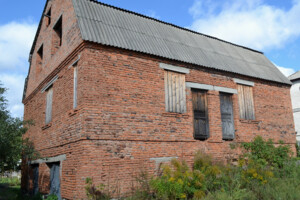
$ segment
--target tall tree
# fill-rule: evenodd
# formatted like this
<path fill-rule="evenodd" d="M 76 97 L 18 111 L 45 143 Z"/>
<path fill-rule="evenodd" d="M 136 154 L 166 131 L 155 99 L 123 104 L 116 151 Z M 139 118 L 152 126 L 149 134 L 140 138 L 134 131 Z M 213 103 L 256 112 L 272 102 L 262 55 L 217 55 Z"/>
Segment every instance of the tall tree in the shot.
<path fill-rule="evenodd" d="M 25 129 L 23 125 L 23 121 L 17 118 L 12 118 L 7 108 L 7 100 L 4 95 L 6 90 L 0 82 L 0 173 L 6 170 L 12 170 L 18 165 L 21 158 L 21 154 L 23 147 L 22 135 L 26 132 L 26 127 Z"/>

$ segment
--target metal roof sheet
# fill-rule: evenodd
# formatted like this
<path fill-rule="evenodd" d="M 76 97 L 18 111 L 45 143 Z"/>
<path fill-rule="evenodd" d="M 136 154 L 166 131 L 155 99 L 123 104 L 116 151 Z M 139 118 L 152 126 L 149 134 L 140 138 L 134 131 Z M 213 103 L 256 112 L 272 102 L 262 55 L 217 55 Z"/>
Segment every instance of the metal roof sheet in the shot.
<path fill-rule="evenodd" d="M 101 3 L 91 0 L 73 0 L 75 11 L 82 36 L 84 40 L 120 48 L 136 51 L 175 60 L 239 74 L 262 79 L 287 84 L 292 84 L 262 53 L 245 47 L 240 46 L 215 38 L 192 31 L 135 13 Z"/>
<path fill-rule="evenodd" d="M 298 71 L 288 77 L 288 79 L 292 81 L 295 80 L 300 79 L 300 71 Z"/>

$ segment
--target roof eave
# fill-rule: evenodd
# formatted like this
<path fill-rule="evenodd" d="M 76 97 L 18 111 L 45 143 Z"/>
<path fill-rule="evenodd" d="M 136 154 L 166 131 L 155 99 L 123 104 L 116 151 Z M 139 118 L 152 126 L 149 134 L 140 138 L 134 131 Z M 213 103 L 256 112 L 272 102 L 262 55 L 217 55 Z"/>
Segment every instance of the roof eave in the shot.
<path fill-rule="evenodd" d="M 38 28 L 36 32 L 32 46 L 30 52 L 28 60 L 30 64 L 29 65 L 28 73 L 26 78 L 25 80 L 23 92 L 22 102 L 23 102 L 26 96 L 28 80 L 28 77 L 31 70 L 31 61 L 34 49 L 35 49 L 36 44 L 39 33 L 41 29 L 43 19 L 44 15 L 45 12 L 48 5 L 49 0 L 47 0 L 44 7 L 41 18 L 39 24 Z"/>
<path fill-rule="evenodd" d="M 49 0 L 47 0 L 44 8 L 42 14 L 39 24 L 38 28 L 35 35 L 33 43 L 31 48 L 29 57 L 31 57 L 31 55 L 32 55 L 35 48 L 36 42 L 37 42 L 37 38 L 39 34 L 41 28 L 44 15 L 45 12 L 48 4 Z"/>
<path fill-rule="evenodd" d="M 176 59 L 172 59 L 167 57 L 162 56 L 149 53 L 145 52 L 139 51 L 134 50 L 120 47 L 107 44 L 103 44 L 99 42 L 91 41 L 83 38 L 84 41 L 87 42 L 96 44 L 110 47 L 115 48 L 122 49 L 128 51 L 130 51 L 138 53 L 145 54 L 150 56 L 154 56 L 160 58 L 167 59 L 173 61 L 189 64 L 197 66 L 202 67 L 209 69 L 213 69 L 214 70 L 223 72 L 230 73 L 234 74 L 248 77 L 261 80 L 270 82 L 280 84 L 286 85 L 290 86 L 294 84 L 292 83 L 288 78 L 286 82 L 281 81 L 277 81 L 273 80 L 265 79 L 257 77 L 246 75 L 235 72 L 218 69 L 214 68 L 215 67 L 203 66 L 196 63 L 187 62 L 180 60 Z"/>

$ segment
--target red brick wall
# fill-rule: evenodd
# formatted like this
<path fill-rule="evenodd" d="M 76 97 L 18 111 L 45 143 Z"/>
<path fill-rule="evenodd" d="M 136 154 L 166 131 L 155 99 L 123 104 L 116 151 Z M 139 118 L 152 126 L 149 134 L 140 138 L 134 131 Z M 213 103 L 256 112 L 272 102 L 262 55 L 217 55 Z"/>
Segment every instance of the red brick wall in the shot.
<path fill-rule="evenodd" d="M 172 157 L 178 157 L 186 160 L 191 163 L 195 152 L 200 149 L 212 155 L 219 160 L 229 159 L 239 153 L 235 150 L 231 150 L 229 145 L 233 142 L 239 142 L 250 141 L 257 135 L 273 139 L 276 143 L 280 140 L 291 145 L 294 152 L 295 135 L 289 87 L 282 85 L 190 65 L 156 58 L 145 55 L 98 45 L 88 44 L 61 67 L 58 73 L 59 79 L 53 84 L 53 114 L 51 126 L 45 128 L 45 114 L 46 94 L 39 91 L 31 98 L 25 100 L 25 119 L 34 119 L 35 125 L 25 134 L 34 141 L 36 149 L 41 152 L 42 157 L 51 157 L 66 154 L 66 160 L 62 162 L 61 186 L 63 197 L 69 199 L 85 198 L 85 181 L 86 177 L 92 177 L 96 184 L 104 183 L 110 187 L 111 191 L 116 190 L 115 195 L 130 192 L 135 180 L 135 176 L 142 170 L 146 170 L 153 174 L 156 167 L 155 161 L 149 158 Z M 191 69 L 190 74 L 186 74 L 186 81 L 225 87 L 237 89 L 237 85 L 233 82 L 233 78 L 239 78 L 255 82 L 253 90 L 256 120 L 251 121 L 240 120 L 237 95 L 233 95 L 234 118 L 236 137 L 235 141 L 223 141 L 220 111 L 219 91 L 208 91 L 208 103 L 210 138 L 205 141 L 193 140 L 193 119 L 191 95 L 191 90 L 187 87 L 187 112 L 183 114 L 166 113 L 165 108 L 164 79 L 164 70 L 159 67 L 160 62 L 168 63 Z M 77 58 L 77 54 L 82 55 L 78 65 L 78 112 L 73 110 L 73 69 L 68 66 Z M 48 182 L 46 178 L 47 174 L 47 165 L 41 165 L 40 178 L 41 191 L 47 192 Z M 29 90 L 34 91 L 33 84 Z"/>
<path fill-rule="evenodd" d="M 36 43 L 34 51 L 32 55 L 31 66 L 27 90 L 26 97 L 34 91 L 38 86 L 53 70 L 57 68 L 60 63 L 70 54 L 75 50 L 82 41 L 79 29 L 77 24 L 75 15 L 72 3 L 72 0 L 51 0 L 48 4 L 46 10 L 44 14 L 46 14 L 51 6 L 51 24 L 47 26 L 46 22 L 48 18 L 45 17 L 43 18 L 41 27 Z M 53 28 L 60 16 L 62 16 L 63 22 L 62 21 L 63 29 L 62 42 L 62 46 L 55 50 L 55 54 L 53 50 L 54 45 L 53 43 L 55 36 Z M 37 58 L 38 60 L 37 52 L 43 43 L 43 60 L 41 66 L 37 66 Z"/>
<path fill-rule="evenodd" d="M 191 90 L 187 87 L 187 112 L 183 114 L 166 113 L 165 108 L 164 79 L 164 70 L 159 67 L 160 62 L 167 63 L 188 68 L 192 71 L 186 75 L 186 81 L 231 88 L 238 88 L 232 79 L 239 78 L 255 82 L 253 89 L 256 120 L 250 121 L 240 120 L 237 95 L 233 95 L 234 119 L 236 134 L 236 138 L 233 142 L 251 141 L 256 135 L 261 135 L 265 138 L 271 138 L 276 142 L 282 140 L 294 148 L 295 141 L 294 126 L 290 98 L 289 87 L 282 85 L 190 65 L 123 50 L 92 44 L 82 44 L 79 30 L 77 26 L 71 0 L 52 0 L 47 7 L 46 12 L 51 6 L 52 18 L 50 26 L 43 22 L 31 63 L 31 67 L 25 101 L 25 120 L 32 119 L 35 123 L 26 134 L 34 143 L 36 149 L 41 153 L 41 157 L 54 157 L 65 153 L 67 159 L 61 162 L 61 195 L 67 199 L 76 199 L 85 198 L 85 181 L 86 177 L 92 177 L 96 184 L 104 183 L 110 187 L 111 191 L 116 190 L 115 195 L 129 193 L 135 182 L 135 176 L 145 169 L 152 175 L 156 170 L 156 163 L 150 158 L 173 157 L 182 158 L 192 163 L 194 153 L 199 149 L 211 154 L 218 160 L 229 159 L 239 153 L 235 150 L 231 150 L 229 146 L 232 141 L 223 141 L 220 111 L 219 91 L 208 91 L 208 103 L 210 138 L 205 141 L 193 140 L 193 117 L 191 97 Z M 46 93 L 40 90 L 57 74 L 59 79 L 53 84 L 53 100 L 52 123 L 45 125 Z M 63 39 L 62 46 L 52 55 L 53 26 L 63 12 Z M 77 58 L 82 55 L 78 65 L 78 109 L 73 111 L 73 68 L 69 67 Z M 49 167 L 44 163 L 40 165 L 39 176 L 40 192 L 48 193 L 49 189 Z M 37 65 L 37 51 L 43 43 L 43 62 L 42 66 Z M 22 187 L 26 188 L 27 171 L 23 167 Z"/>
<path fill-rule="evenodd" d="M 193 130 L 192 124 L 193 120 L 192 113 L 191 94 L 191 90 L 187 88 L 187 113 L 183 114 L 178 114 L 166 113 L 165 108 L 164 79 L 164 70 L 159 67 L 159 63 L 169 61 L 151 59 L 123 51 L 118 52 L 114 49 L 106 49 L 100 48 L 96 50 L 92 48 L 84 51 L 81 63 L 82 71 L 87 78 L 84 82 L 82 98 L 84 105 L 86 118 L 84 127 L 87 128 L 86 134 L 92 139 L 156 140 L 173 141 L 193 140 L 192 134 Z M 237 86 L 231 78 L 239 78 L 255 82 L 253 90 L 256 120 L 248 121 L 239 119 L 239 112 L 237 95 L 233 95 L 234 114 L 237 142 L 242 141 L 251 141 L 255 135 L 262 135 L 273 139 L 277 142 L 282 139 L 287 143 L 294 143 L 295 135 L 289 91 L 289 87 L 277 84 L 265 82 L 235 75 L 218 72 L 211 70 L 205 70 L 198 67 L 180 64 L 175 62 L 171 63 L 177 66 L 181 66 L 192 69 L 190 73 L 186 75 L 186 82 L 192 82 L 206 84 L 237 89 Z M 211 137 L 209 141 L 218 142 L 222 142 L 220 111 L 219 92 L 215 91 L 209 91 L 208 94 L 210 127 Z"/>

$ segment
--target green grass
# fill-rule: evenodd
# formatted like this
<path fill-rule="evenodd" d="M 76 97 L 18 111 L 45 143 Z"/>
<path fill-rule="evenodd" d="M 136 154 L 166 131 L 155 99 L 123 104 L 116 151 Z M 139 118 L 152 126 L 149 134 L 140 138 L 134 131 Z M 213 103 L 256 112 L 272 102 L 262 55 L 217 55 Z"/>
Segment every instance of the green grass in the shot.
<path fill-rule="evenodd" d="M 21 193 L 21 187 L 20 189 L 21 182 L 20 184 L 20 179 L 16 178 L 0 178 L 0 200 L 40 200 L 44 199 L 41 194 L 38 194 L 34 196 L 25 195 Z M 57 200 L 57 197 L 54 195 L 49 195 L 46 200 Z"/>
<path fill-rule="evenodd" d="M 15 177 L 13 178 L 0 178 L 0 184 L 5 184 L 11 186 L 20 186 L 21 183 L 19 178 Z"/>

